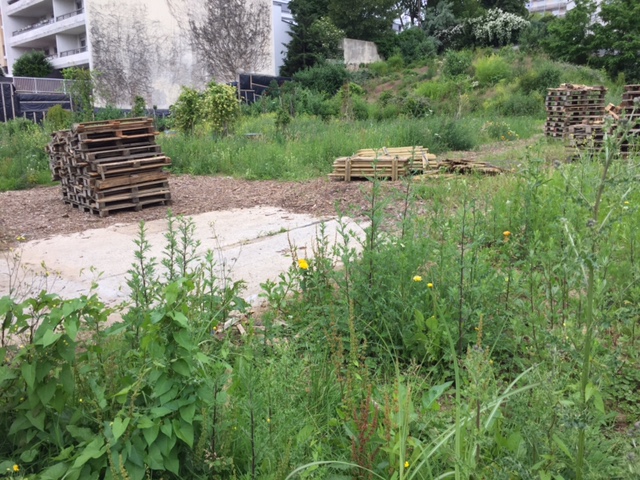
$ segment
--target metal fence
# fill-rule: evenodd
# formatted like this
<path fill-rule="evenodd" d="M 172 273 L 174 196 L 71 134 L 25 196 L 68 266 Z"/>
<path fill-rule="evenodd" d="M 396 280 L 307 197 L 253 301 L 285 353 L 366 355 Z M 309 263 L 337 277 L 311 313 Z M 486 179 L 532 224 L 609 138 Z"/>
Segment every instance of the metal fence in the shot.
<path fill-rule="evenodd" d="M 67 94 L 74 81 L 68 80 L 43 78 L 21 77 L 13 77 L 13 83 L 17 93 L 62 93 Z"/>

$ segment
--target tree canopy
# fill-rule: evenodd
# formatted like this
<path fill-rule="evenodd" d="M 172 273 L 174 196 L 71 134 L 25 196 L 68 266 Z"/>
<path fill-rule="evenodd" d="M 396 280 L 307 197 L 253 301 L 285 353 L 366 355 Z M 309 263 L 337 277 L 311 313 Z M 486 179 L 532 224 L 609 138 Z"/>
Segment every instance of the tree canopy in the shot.
<path fill-rule="evenodd" d="M 13 75 L 21 77 L 35 77 L 40 78 L 47 77 L 52 72 L 53 68 L 51 64 L 42 51 L 32 51 L 21 56 L 13 65 Z"/>

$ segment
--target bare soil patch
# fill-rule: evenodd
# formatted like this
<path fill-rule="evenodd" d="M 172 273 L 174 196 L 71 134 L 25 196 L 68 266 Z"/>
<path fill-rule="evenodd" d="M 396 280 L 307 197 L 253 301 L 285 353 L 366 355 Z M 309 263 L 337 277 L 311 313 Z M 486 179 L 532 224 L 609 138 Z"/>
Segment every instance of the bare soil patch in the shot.
<path fill-rule="evenodd" d="M 356 215 L 366 204 L 366 194 L 371 186 L 366 182 L 331 182 L 326 179 L 318 179 L 304 182 L 250 181 L 224 177 L 198 177 L 182 175 L 170 177 L 173 204 L 169 207 L 157 207 L 145 209 L 139 212 L 131 211 L 117 212 L 107 218 L 101 218 L 93 214 L 84 212 L 64 203 L 58 186 L 46 187 L 0 193 L 0 250 L 4 250 L 15 244 L 18 237 L 23 237 L 27 240 L 45 238 L 55 235 L 79 232 L 89 229 L 100 228 L 119 223 L 135 223 L 165 218 L 169 208 L 177 215 L 193 215 L 207 212 L 259 206 L 274 206 L 296 213 L 305 213 L 320 217 L 336 215 L 336 207 L 344 210 L 354 207 Z"/>

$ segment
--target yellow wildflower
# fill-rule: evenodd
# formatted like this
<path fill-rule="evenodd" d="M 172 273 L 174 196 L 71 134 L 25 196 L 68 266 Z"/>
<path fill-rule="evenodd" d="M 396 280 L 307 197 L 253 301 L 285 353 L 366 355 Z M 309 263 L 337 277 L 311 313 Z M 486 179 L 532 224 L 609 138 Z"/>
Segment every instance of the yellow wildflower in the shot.
<path fill-rule="evenodd" d="M 309 269 L 309 265 L 306 259 L 299 259 L 298 262 L 299 267 L 303 270 L 307 270 Z"/>
<path fill-rule="evenodd" d="M 415 282 L 420 282 L 422 281 L 422 277 L 418 275 L 417 275 L 412 278 L 412 280 Z"/>
<path fill-rule="evenodd" d="M 624 204 L 624 205 L 628 205 L 631 203 L 629 201 L 625 201 Z"/>
<path fill-rule="evenodd" d="M 267 423 L 270 423 L 272 421 L 270 420 L 272 419 L 268 418 L 266 419 Z"/>
<path fill-rule="evenodd" d="M 511 236 L 511 232 L 509 231 L 504 231 L 503 234 L 505 237 L 509 237 Z"/>
<path fill-rule="evenodd" d="M 428 283 L 427 286 L 429 288 L 433 288 L 433 283 Z"/>
<path fill-rule="evenodd" d="M 13 471 L 16 472 L 16 473 L 20 471 L 20 469 L 19 465 L 15 464 L 13 466 Z"/>
<path fill-rule="evenodd" d="M 407 461 L 405 461 L 404 466 L 405 469 L 408 469 L 410 467 L 410 463 Z"/>

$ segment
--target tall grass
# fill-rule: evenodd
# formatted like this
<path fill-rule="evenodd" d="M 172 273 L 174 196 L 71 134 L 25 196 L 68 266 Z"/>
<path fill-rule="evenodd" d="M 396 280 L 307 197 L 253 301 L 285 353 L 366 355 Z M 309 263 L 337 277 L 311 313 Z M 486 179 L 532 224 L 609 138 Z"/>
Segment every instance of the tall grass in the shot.
<path fill-rule="evenodd" d="M 480 132 L 486 120 L 479 116 L 456 120 L 446 117 L 437 116 L 420 119 L 397 118 L 380 122 L 372 121 L 345 122 L 337 120 L 326 122 L 314 117 L 304 116 L 295 118 L 284 132 L 277 131 L 274 116 L 265 116 L 245 118 L 234 135 L 226 138 L 184 136 L 180 135 L 161 137 L 160 141 L 164 152 L 173 159 L 172 171 L 197 175 L 210 174 L 219 174 L 251 179 L 266 179 L 297 180 L 314 178 L 329 173 L 335 157 L 352 155 L 360 149 L 416 145 L 421 145 L 437 154 L 452 150 L 470 150 L 491 140 Z M 538 132 L 540 121 L 528 118 L 507 119 L 513 130 L 524 139 Z"/>
<path fill-rule="evenodd" d="M 0 123 L 0 191 L 24 189 L 40 184 L 45 184 L 51 182 L 51 176 L 49 171 L 47 154 L 45 154 L 44 147 L 50 139 L 42 128 L 27 120 L 15 120 L 5 123 Z"/>

